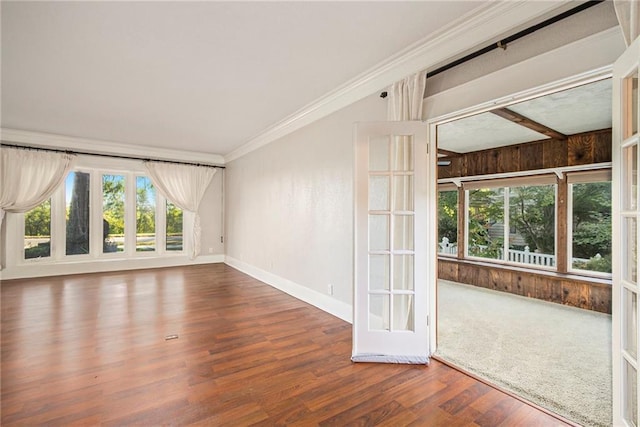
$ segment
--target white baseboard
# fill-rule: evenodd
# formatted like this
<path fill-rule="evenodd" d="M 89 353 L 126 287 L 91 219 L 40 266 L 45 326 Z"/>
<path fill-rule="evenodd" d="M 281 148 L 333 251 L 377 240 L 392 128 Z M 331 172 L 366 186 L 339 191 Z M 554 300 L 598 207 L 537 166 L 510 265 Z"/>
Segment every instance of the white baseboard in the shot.
<path fill-rule="evenodd" d="M 181 266 L 200 264 L 221 263 L 225 262 L 225 257 L 222 253 L 217 255 L 208 255 L 198 256 L 195 260 L 191 260 L 186 256 L 164 257 L 148 257 L 133 259 L 111 259 L 85 260 L 80 262 L 48 263 L 29 262 L 18 266 L 6 268 L 0 272 L 0 279 L 5 280 L 77 274 L 130 270 L 150 268 L 155 268 Z"/>
<path fill-rule="evenodd" d="M 226 256 L 224 263 L 246 274 L 267 284 L 292 296 L 316 307 L 349 323 L 352 323 L 353 315 L 353 310 L 352 306 L 329 296 L 313 290 L 291 281 L 241 261 L 232 257 Z"/>

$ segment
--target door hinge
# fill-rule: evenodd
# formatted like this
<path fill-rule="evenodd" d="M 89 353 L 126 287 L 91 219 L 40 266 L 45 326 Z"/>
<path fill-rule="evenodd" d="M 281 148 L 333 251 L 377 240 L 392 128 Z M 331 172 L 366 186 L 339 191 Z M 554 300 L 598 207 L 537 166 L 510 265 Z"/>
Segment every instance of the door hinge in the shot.
<path fill-rule="evenodd" d="M 429 325 L 429 315 L 427 315 L 426 318 L 426 323 L 428 327 Z"/>

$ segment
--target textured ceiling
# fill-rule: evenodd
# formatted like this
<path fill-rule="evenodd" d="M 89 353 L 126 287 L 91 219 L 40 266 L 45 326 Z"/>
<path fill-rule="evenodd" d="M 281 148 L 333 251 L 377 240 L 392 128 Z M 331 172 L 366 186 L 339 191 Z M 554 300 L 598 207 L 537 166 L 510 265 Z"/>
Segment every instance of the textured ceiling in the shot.
<path fill-rule="evenodd" d="M 163 148 L 175 148 L 225 155 L 294 112 L 483 4 L 475 1 L 381 2 L 19 2 L 1 1 L 2 127 Z"/>
<path fill-rule="evenodd" d="M 507 106 L 507 108 L 547 127 L 567 135 L 608 128 L 612 127 L 612 95 L 611 78 L 599 81 Z M 496 147 L 547 139 L 546 135 L 539 133 L 487 112 L 443 124 L 438 127 L 438 148 L 462 153 Z"/>

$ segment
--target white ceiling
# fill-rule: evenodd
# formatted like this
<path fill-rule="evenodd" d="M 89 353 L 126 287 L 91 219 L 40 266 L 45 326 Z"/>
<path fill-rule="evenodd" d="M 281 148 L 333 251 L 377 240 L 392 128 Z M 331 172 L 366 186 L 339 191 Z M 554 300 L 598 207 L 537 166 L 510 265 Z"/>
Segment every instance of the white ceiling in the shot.
<path fill-rule="evenodd" d="M 565 135 L 571 135 L 596 130 L 606 129 L 612 127 L 612 93 L 611 78 L 561 91 L 519 103 L 507 106 L 508 109 Z M 546 135 L 536 132 L 500 117 L 490 112 L 486 112 L 454 121 L 438 126 L 438 148 L 463 153 L 484 149 L 547 139 Z"/>
<path fill-rule="evenodd" d="M 470 1 L 379 2 L 2 2 L 2 100 L 2 127 L 147 146 L 221 154 L 227 154 L 286 117 L 415 42 L 426 37 L 486 2 Z"/>

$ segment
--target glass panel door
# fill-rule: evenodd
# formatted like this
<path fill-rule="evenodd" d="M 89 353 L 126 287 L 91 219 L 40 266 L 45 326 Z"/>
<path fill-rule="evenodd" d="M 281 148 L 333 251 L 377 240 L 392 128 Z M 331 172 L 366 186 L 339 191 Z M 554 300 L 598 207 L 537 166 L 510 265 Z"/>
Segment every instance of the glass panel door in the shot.
<path fill-rule="evenodd" d="M 386 122 L 382 123 L 358 123 L 356 130 L 356 269 L 353 361 L 425 363 L 428 359 L 427 312 L 426 252 L 429 239 L 426 223 L 428 158 L 426 140 L 426 126 L 420 122 Z"/>
<path fill-rule="evenodd" d="M 640 183 L 638 173 L 640 135 L 638 131 L 639 114 L 638 93 L 638 73 L 640 62 L 640 40 L 636 40 L 615 64 L 614 70 L 613 129 L 613 231 L 613 353 L 613 425 L 638 426 L 639 421 L 638 388 L 639 384 L 638 377 L 639 330 L 638 303 L 639 284 L 638 279 L 638 220 L 640 216 L 640 207 L 638 203 Z"/>

